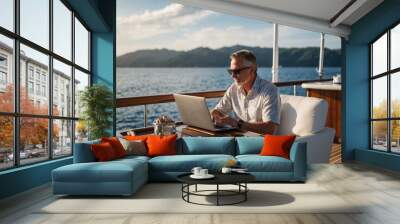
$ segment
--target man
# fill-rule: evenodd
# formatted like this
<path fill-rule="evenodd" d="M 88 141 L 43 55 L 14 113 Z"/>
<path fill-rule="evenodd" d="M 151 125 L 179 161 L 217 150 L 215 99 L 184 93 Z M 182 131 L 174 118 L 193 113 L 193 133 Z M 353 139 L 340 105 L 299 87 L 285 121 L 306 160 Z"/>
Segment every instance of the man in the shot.
<path fill-rule="evenodd" d="M 253 53 L 247 50 L 240 50 L 232 54 L 230 58 L 231 60 L 230 69 L 227 70 L 235 82 L 229 87 L 224 95 L 212 111 L 211 115 L 214 121 L 218 125 L 229 125 L 233 127 L 237 127 L 244 131 L 250 131 L 262 134 L 273 134 L 276 130 L 280 121 L 280 99 L 277 88 L 272 83 L 260 78 L 257 74 L 257 67 L 256 58 Z M 235 118 L 229 116 L 230 111 L 234 113 Z"/>

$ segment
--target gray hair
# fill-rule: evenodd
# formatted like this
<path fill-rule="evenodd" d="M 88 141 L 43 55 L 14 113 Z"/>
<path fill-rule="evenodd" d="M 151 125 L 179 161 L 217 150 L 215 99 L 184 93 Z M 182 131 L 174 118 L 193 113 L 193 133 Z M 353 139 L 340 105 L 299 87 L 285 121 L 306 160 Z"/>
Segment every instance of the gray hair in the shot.
<path fill-rule="evenodd" d="M 243 60 L 244 64 L 248 65 L 246 66 L 254 65 L 256 68 L 257 70 L 257 63 L 255 55 L 250 51 L 245 49 L 243 49 L 238 51 L 237 51 L 231 54 L 230 59 L 232 59 L 234 58 Z"/>

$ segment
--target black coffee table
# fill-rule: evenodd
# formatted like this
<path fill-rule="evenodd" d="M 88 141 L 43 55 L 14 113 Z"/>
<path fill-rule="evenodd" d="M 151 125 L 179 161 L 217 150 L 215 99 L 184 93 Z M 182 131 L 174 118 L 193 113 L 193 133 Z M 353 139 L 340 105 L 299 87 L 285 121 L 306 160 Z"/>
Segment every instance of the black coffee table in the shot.
<path fill-rule="evenodd" d="M 246 173 L 233 173 L 225 174 L 219 173 L 213 174 L 215 177 L 211 179 L 194 179 L 190 177 L 191 173 L 187 174 L 178 175 L 177 180 L 182 183 L 182 189 L 181 187 L 182 195 L 182 199 L 189 203 L 203 205 L 217 205 L 217 206 L 238 204 L 247 201 L 247 193 L 249 190 L 246 184 L 255 180 L 255 178 L 253 175 Z M 207 204 L 197 203 L 190 200 L 190 196 L 216 197 L 216 204 Z M 231 197 L 234 196 L 241 196 L 239 200 L 229 203 L 220 203 L 221 197 Z M 196 185 L 216 185 L 216 190 L 198 190 Z M 234 185 L 238 186 L 238 190 L 228 190 L 220 189 L 220 185 Z M 195 185 L 195 191 L 190 191 L 190 186 Z M 214 192 L 217 194 L 206 194 L 204 193 Z"/>

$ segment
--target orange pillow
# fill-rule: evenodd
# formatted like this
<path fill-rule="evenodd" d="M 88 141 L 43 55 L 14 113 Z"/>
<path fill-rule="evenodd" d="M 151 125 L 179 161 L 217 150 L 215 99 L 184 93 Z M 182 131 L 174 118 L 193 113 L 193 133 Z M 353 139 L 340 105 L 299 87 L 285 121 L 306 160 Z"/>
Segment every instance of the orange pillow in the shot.
<path fill-rule="evenodd" d="M 176 143 L 177 135 L 168 135 L 164 136 L 153 135 L 149 136 L 148 136 L 146 141 L 148 149 L 148 156 L 155 157 L 153 156 L 170 155 L 176 155 Z"/>
<path fill-rule="evenodd" d="M 110 143 L 114 151 L 117 158 L 125 157 L 126 155 L 126 151 L 123 146 L 120 142 L 118 138 L 114 137 L 103 137 L 101 140 L 101 142 L 106 142 Z"/>
<path fill-rule="evenodd" d="M 292 145 L 295 140 L 296 136 L 294 135 L 283 136 L 265 135 L 264 138 L 264 144 L 262 149 L 260 153 L 260 155 L 265 156 L 278 156 L 283 157 L 287 159 L 290 159 L 290 149 Z"/>
<path fill-rule="evenodd" d="M 91 145 L 91 149 L 97 161 L 107 161 L 112 160 L 117 158 L 117 155 L 116 157 L 115 152 L 111 144 L 107 142 L 103 142 L 98 144 L 93 144 Z"/>
<path fill-rule="evenodd" d="M 136 136 L 132 136 L 128 135 L 130 136 L 124 136 L 124 139 L 131 141 L 142 140 L 140 141 L 146 142 L 147 139 L 149 135 L 142 135 Z"/>

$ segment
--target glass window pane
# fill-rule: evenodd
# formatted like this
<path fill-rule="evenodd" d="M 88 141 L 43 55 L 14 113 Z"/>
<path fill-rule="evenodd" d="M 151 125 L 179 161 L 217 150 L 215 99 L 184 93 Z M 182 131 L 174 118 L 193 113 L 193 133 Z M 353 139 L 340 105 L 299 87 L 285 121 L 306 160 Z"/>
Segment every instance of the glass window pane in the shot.
<path fill-rule="evenodd" d="M 373 88 L 372 93 L 372 98 L 373 96 L 372 103 L 373 107 L 372 109 L 373 113 L 372 118 L 386 118 L 388 117 L 387 112 L 387 78 L 386 76 L 375 79 L 374 78 L 372 85 Z"/>
<path fill-rule="evenodd" d="M 393 152 L 400 153 L 400 120 L 395 120 L 391 121 L 391 151 Z"/>
<path fill-rule="evenodd" d="M 20 0 L 20 31 L 22 36 L 43 47 L 48 49 L 49 43 L 49 0 L 34 0 L 36 1 L 28 0 Z"/>
<path fill-rule="evenodd" d="M 79 117 L 81 113 L 80 102 L 80 97 L 81 91 L 83 91 L 87 85 L 88 87 L 89 85 L 89 75 L 80 71 L 81 70 L 75 69 L 75 117 Z"/>
<path fill-rule="evenodd" d="M 0 170 L 3 169 L 7 168 L 12 167 L 14 163 L 13 148 L 13 118 L 9 116 L 0 116 L 0 166 Z"/>
<path fill-rule="evenodd" d="M 49 100 L 48 87 L 48 66 L 49 58 L 48 56 L 21 44 L 20 75 L 20 80 L 21 84 L 20 91 L 20 107 L 21 113 L 30 114 L 34 114 L 47 115 L 48 113 Z"/>
<path fill-rule="evenodd" d="M 372 48 L 373 52 L 372 53 L 372 62 L 373 72 L 373 76 L 380 74 L 387 71 L 387 34 L 383 35 L 383 36 L 373 43 Z"/>
<path fill-rule="evenodd" d="M 84 142 L 88 140 L 88 131 L 86 123 L 84 120 L 77 120 L 79 121 L 75 121 L 75 142 Z"/>
<path fill-rule="evenodd" d="M 89 69 L 89 33 L 79 20 L 75 17 L 75 63 L 86 69 Z"/>
<path fill-rule="evenodd" d="M 14 30 L 13 25 L 14 10 L 13 3 L 15 1 L 11 0 L 1 0 L 0 3 L 0 26 L 9 30 L 12 31 Z"/>
<path fill-rule="evenodd" d="M 54 59 L 53 62 L 53 92 L 52 90 L 53 96 L 53 115 L 67 117 L 72 117 L 72 83 L 71 66 L 65 64 L 59 61 Z"/>
<path fill-rule="evenodd" d="M 391 69 L 394 69 L 400 67 L 400 24 L 391 30 Z"/>
<path fill-rule="evenodd" d="M 59 157 L 69 155 L 73 154 L 72 153 L 72 121 L 70 120 L 53 120 L 53 135 L 52 133 L 53 141 L 53 157 Z"/>
<path fill-rule="evenodd" d="M 59 0 L 53 0 L 53 18 L 54 16 L 53 25 L 53 51 L 58 54 L 66 58 L 67 59 L 71 60 L 71 49 L 72 27 L 71 20 L 72 16 L 72 12 Z"/>
<path fill-rule="evenodd" d="M 0 35 L 0 112 L 13 112 L 14 102 L 14 90 L 13 55 L 13 40 L 2 35 Z"/>
<path fill-rule="evenodd" d="M 49 159 L 48 146 L 48 119 L 41 118 L 21 117 L 20 120 L 20 163 L 25 164 L 32 163 Z"/>
<path fill-rule="evenodd" d="M 400 72 L 393 74 L 391 74 L 391 116 L 393 117 L 400 118 L 400 88 L 399 90 L 400 82 Z"/>
<path fill-rule="evenodd" d="M 387 121 L 373 121 L 372 124 L 372 133 L 373 149 L 385 151 L 387 151 Z"/>

